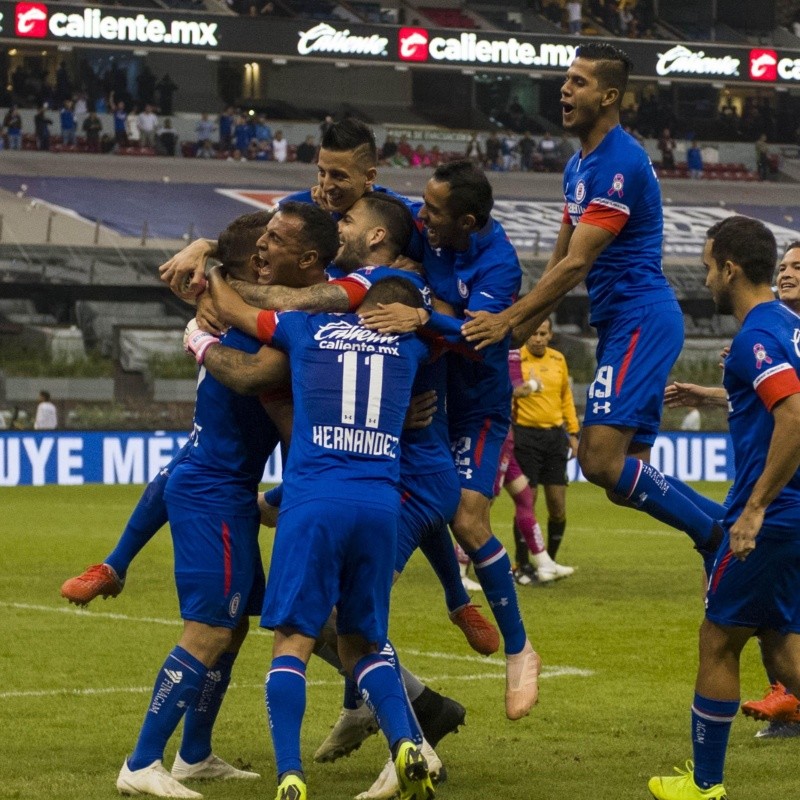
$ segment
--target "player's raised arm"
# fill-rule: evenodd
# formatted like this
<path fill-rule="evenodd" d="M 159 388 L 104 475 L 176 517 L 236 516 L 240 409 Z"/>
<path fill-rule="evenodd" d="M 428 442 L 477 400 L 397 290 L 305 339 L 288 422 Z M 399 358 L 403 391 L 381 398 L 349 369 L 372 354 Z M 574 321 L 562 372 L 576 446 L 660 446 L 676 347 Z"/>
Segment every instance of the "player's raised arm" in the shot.
<path fill-rule="evenodd" d="M 500 341 L 519 325 L 538 315 L 544 315 L 573 288 L 585 279 L 595 260 L 614 239 L 614 233 L 595 225 L 578 223 L 571 235 L 566 255 L 551 269 L 544 274 L 534 289 L 507 309 L 497 314 L 489 314 L 485 312 L 468 312 L 473 318 L 464 324 L 463 331 L 465 338 L 479 349 Z"/>
<path fill-rule="evenodd" d="M 725 391 L 722 387 L 705 387 L 690 383 L 674 382 L 666 387 L 664 395 L 664 403 L 669 408 L 692 407 L 727 407 L 727 397 Z"/>
<path fill-rule="evenodd" d="M 347 312 L 351 305 L 348 293 L 342 286 L 336 283 L 323 283 L 300 288 L 293 288 L 282 286 L 265 286 L 249 284 L 234 280 L 231 285 L 247 303 L 262 309 L 283 310 L 294 310 L 312 312 L 330 312 L 339 313 Z"/>

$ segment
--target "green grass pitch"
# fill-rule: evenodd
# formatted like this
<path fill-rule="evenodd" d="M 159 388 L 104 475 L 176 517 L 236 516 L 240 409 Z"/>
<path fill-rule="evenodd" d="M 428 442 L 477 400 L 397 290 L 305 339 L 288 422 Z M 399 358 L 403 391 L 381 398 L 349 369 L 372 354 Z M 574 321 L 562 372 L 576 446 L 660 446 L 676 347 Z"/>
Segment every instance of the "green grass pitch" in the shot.
<path fill-rule="evenodd" d="M 475 656 L 446 616 L 441 590 L 427 564 L 417 553 L 394 592 L 390 633 L 405 663 L 436 689 L 459 699 L 467 708 L 467 725 L 437 748 L 451 776 L 439 789 L 441 800 L 483 800 L 494 797 L 552 800 L 623 800 L 649 797 L 645 781 L 652 774 L 668 774 L 690 756 L 689 712 L 696 662 L 696 631 L 702 616 L 701 565 L 687 538 L 634 511 L 616 508 L 594 486 L 574 485 L 568 491 L 568 528 L 560 560 L 577 568 L 575 576 L 545 588 L 519 587 L 521 608 L 531 639 L 545 661 L 539 704 L 527 719 L 512 724 L 503 717 L 503 660 Z M 85 486 L 1 489 L 0 543 L 0 709 L 1 713 L 0 798 L 79 800 L 114 797 L 117 771 L 134 744 L 157 668 L 180 634 L 169 538 L 163 530 L 132 566 L 125 591 L 116 600 L 96 600 L 82 613 L 58 597 L 61 581 L 105 557 L 139 495 L 140 487 Z M 228 760 L 250 764 L 264 776 L 259 782 L 194 784 L 210 800 L 274 797 L 274 769 L 264 710 L 263 683 L 271 647 L 270 636 L 260 631 L 244 645 L 215 733 L 215 752 Z M 369 787 L 387 758 L 383 742 L 374 736 L 356 753 L 331 765 L 314 765 L 311 755 L 339 713 L 341 681 L 325 664 L 311 662 L 303 745 L 311 799 L 349 798 Z M 726 779 L 730 800 L 781 800 L 800 796 L 799 740 L 754 740 L 760 725 L 740 715 L 733 726 Z M 760 696 L 766 684 L 755 643 L 747 648 L 743 657 L 742 698 Z M 511 504 L 504 495 L 492 511 L 497 534 L 511 548 Z M 721 500 L 726 486 L 709 484 L 700 489 Z M 165 763 L 171 767 L 178 736 L 170 742 Z M 261 546 L 267 558 L 272 534 L 264 530 Z"/>

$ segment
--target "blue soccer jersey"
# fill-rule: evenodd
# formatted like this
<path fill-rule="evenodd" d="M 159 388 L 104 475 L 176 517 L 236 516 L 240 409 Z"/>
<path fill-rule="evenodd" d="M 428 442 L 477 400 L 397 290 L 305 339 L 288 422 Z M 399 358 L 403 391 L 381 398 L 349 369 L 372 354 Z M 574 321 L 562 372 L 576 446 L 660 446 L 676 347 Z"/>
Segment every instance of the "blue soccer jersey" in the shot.
<path fill-rule="evenodd" d="M 280 440 L 277 430 L 257 398 L 240 395 L 218 381 L 203 367 L 199 371 L 193 429 L 187 448 L 187 456 L 173 469 L 164 494 L 168 502 L 198 508 L 223 506 L 228 509 L 252 510 L 257 490 L 267 459 Z M 223 345 L 249 353 L 254 353 L 262 346 L 258 340 L 232 328 L 220 339 Z"/>
<path fill-rule="evenodd" d="M 614 317 L 618 312 L 676 298 L 662 270 L 663 216 L 659 184 L 648 155 L 635 139 L 617 125 L 585 159 L 580 151 L 571 158 L 564 171 L 564 187 L 565 205 L 563 223 L 575 226 L 580 222 L 600 227 L 614 234 L 615 238 L 595 260 L 585 280 L 590 300 L 591 324 Z"/>
<path fill-rule="evenodd" d="M 733 340 L 730 353 L 725 362 L 723 382 L 729 399 L 729 426 L 734 449 L 735 479 L 730 495 L 725 522 L 727 528 L 739 517 L 756 482 L 763 472 L 774 428 L 771 410 L 781 400 L 800 391 L 800 316 L 778 301 L 759 304 L 748 313 L 740 331 Z M 800 538 L 800 469 L 766 510 L 763 526 L 768 529 L 794 531 Z"/>
<path fill-rule="evenodd" d="M 471 235 L 468 249 L 464 251 L 430 247 L 425 237 L 423 265 L 426 277 L 435 296 L 450 304 L 456 312 L 456 319 L 439 314 L 432 314 L 430 328 L 445 334 L 459 334 L 467 310 L 497 313 L 509 307 L 515 300 L 520 288 L 521 270 L 516 252 L 500 224 L 490 219 L 481 231 Z M 511 386 L 507 366 L 509 338 L 483 350 L 481 360 L 455 362 L 449 378 L 448 407 L 451 420 L 467 417 L 478 419 L 493 415 L 510 419 Z"/>
<path fill-rule="evenodd" d="M 428 357 L 428 347 L 414 335 L 385 335 L 365 329 L 354 314 L 306 314 L 299 312 L 274 313 L 271 335 L 263 323 L 261 329 L 271 344 L 287 352 L 291 359 L 294 418 L 292 442 L 284 474 L 284 496 L 282 510 L 298 503 L 320 498 L 322 491 L 334 498 L 396 505 L 400 466 L 400 439 L 412 386 L 419 364 Z"/>

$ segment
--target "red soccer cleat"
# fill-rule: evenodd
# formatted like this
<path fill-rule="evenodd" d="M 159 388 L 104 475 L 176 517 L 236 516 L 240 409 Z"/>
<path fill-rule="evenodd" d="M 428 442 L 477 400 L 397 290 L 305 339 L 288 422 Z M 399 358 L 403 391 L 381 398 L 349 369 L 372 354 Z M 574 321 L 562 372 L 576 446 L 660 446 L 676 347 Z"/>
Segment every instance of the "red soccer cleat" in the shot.
<path fill-rule="evenodd" d="M 500 638 L 496 627 L 483 616 L 478 610 L 478 606 L 470 603 L 449 614 L 451 621 L 461 629 L 473 650 L 483 655 L 492 655 L 500 648 Z"/>
<path fill-rule="evenodd" d="M 762 700 L 748 701 L 742 704 L 742 714 L 760 720 L 790 722 L 800 722 L 800 700 L 792 694 L 780 683 L 771 685 Z"/>
<path fill-rule="evenodd" d="M 122 591 L 125 581 L 119 577 L 113 568 L 106 564 L 97 564 L 89 567 L 80 575 L 65 581 L 61 588 L 61 596 L 65 598 L 70 602 L 83 607 L 99 595 L 105 597 L 116 597 Z"/>

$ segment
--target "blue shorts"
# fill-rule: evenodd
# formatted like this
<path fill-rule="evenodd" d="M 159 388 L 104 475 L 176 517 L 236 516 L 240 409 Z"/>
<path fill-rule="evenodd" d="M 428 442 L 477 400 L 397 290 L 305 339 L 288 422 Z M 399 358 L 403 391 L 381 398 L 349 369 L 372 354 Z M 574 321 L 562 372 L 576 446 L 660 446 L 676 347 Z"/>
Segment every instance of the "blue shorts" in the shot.
<path fill-rule="evenodd" d="M 254 615 L 259 613 L 263 599 L 265 578 L 258 543 L 260 516 L 256 507 L 251 514 L 226 514 L 224 510 L 188 508 L 168 502 L 167 506 L 174 550 L 175 576 L 182 618 L 218 627 L 235 628 L 243 615 Z"/>
<path fill-rule="evenodd" d="M 399 521 L 395 563 L 394 568 L 396 572 L 401 573 L 411 556 L 425 536 L 431 535 L 449 523 L 457 510 L 460 500 L 461 486 L 455 470 L 451 469 L 440 472 L 426 475 L 401 476 L 401 509 Z"/>
<path fill-rule="evenodd" d="M 509 431 L 510 424 L 507 418 L 489 416 L 484 418 L 459 420 L 450 427 L 451 449 L 462 489 L 476 490 L 491 500 L 494 496 L 494 485 L 502 448 Z"/>
<path fill-rule="evenodd" d="M 393 495 L 393 505 L 368 505 L 329 499 L 322 499 L 282 508 L 278 520 L 260 625 L 267 628 L 288 627 L 310 637 L 317 637 L 335 605 L 337 609 L 337 632 L 341 634 L 359 634 L 369 642 L 382 647 L 387 637 L 390 592 L 392 586 L 399 512 L 399 496 Z"/>
<path fill-rule="evenodd" d="M 596 326 L 599 338 L 596 352 L 597 368 L 594 379 L 587 392 L 584 426 L 603 425 L 636 429 L 634 441 L 648 445 L 653 445 L 660 425 L 664 391 L 670 371 L 681 350 L 683 343 L 683 315 L 677 302 L 665 301 L 621 313 L 610 320 L 599 322 Z"/>
<path fill-rule="evenodd" d="M 800 633 L 800 537 L 795 532 L 762 529 L 756 540 L 756 547 L 743 562 L 738 560 L 730 552 L 728 534 L 724 538 L 710 578 L 706 598 L 706 618 L 719 625 L 772 630 L 781 634 Z"/>

